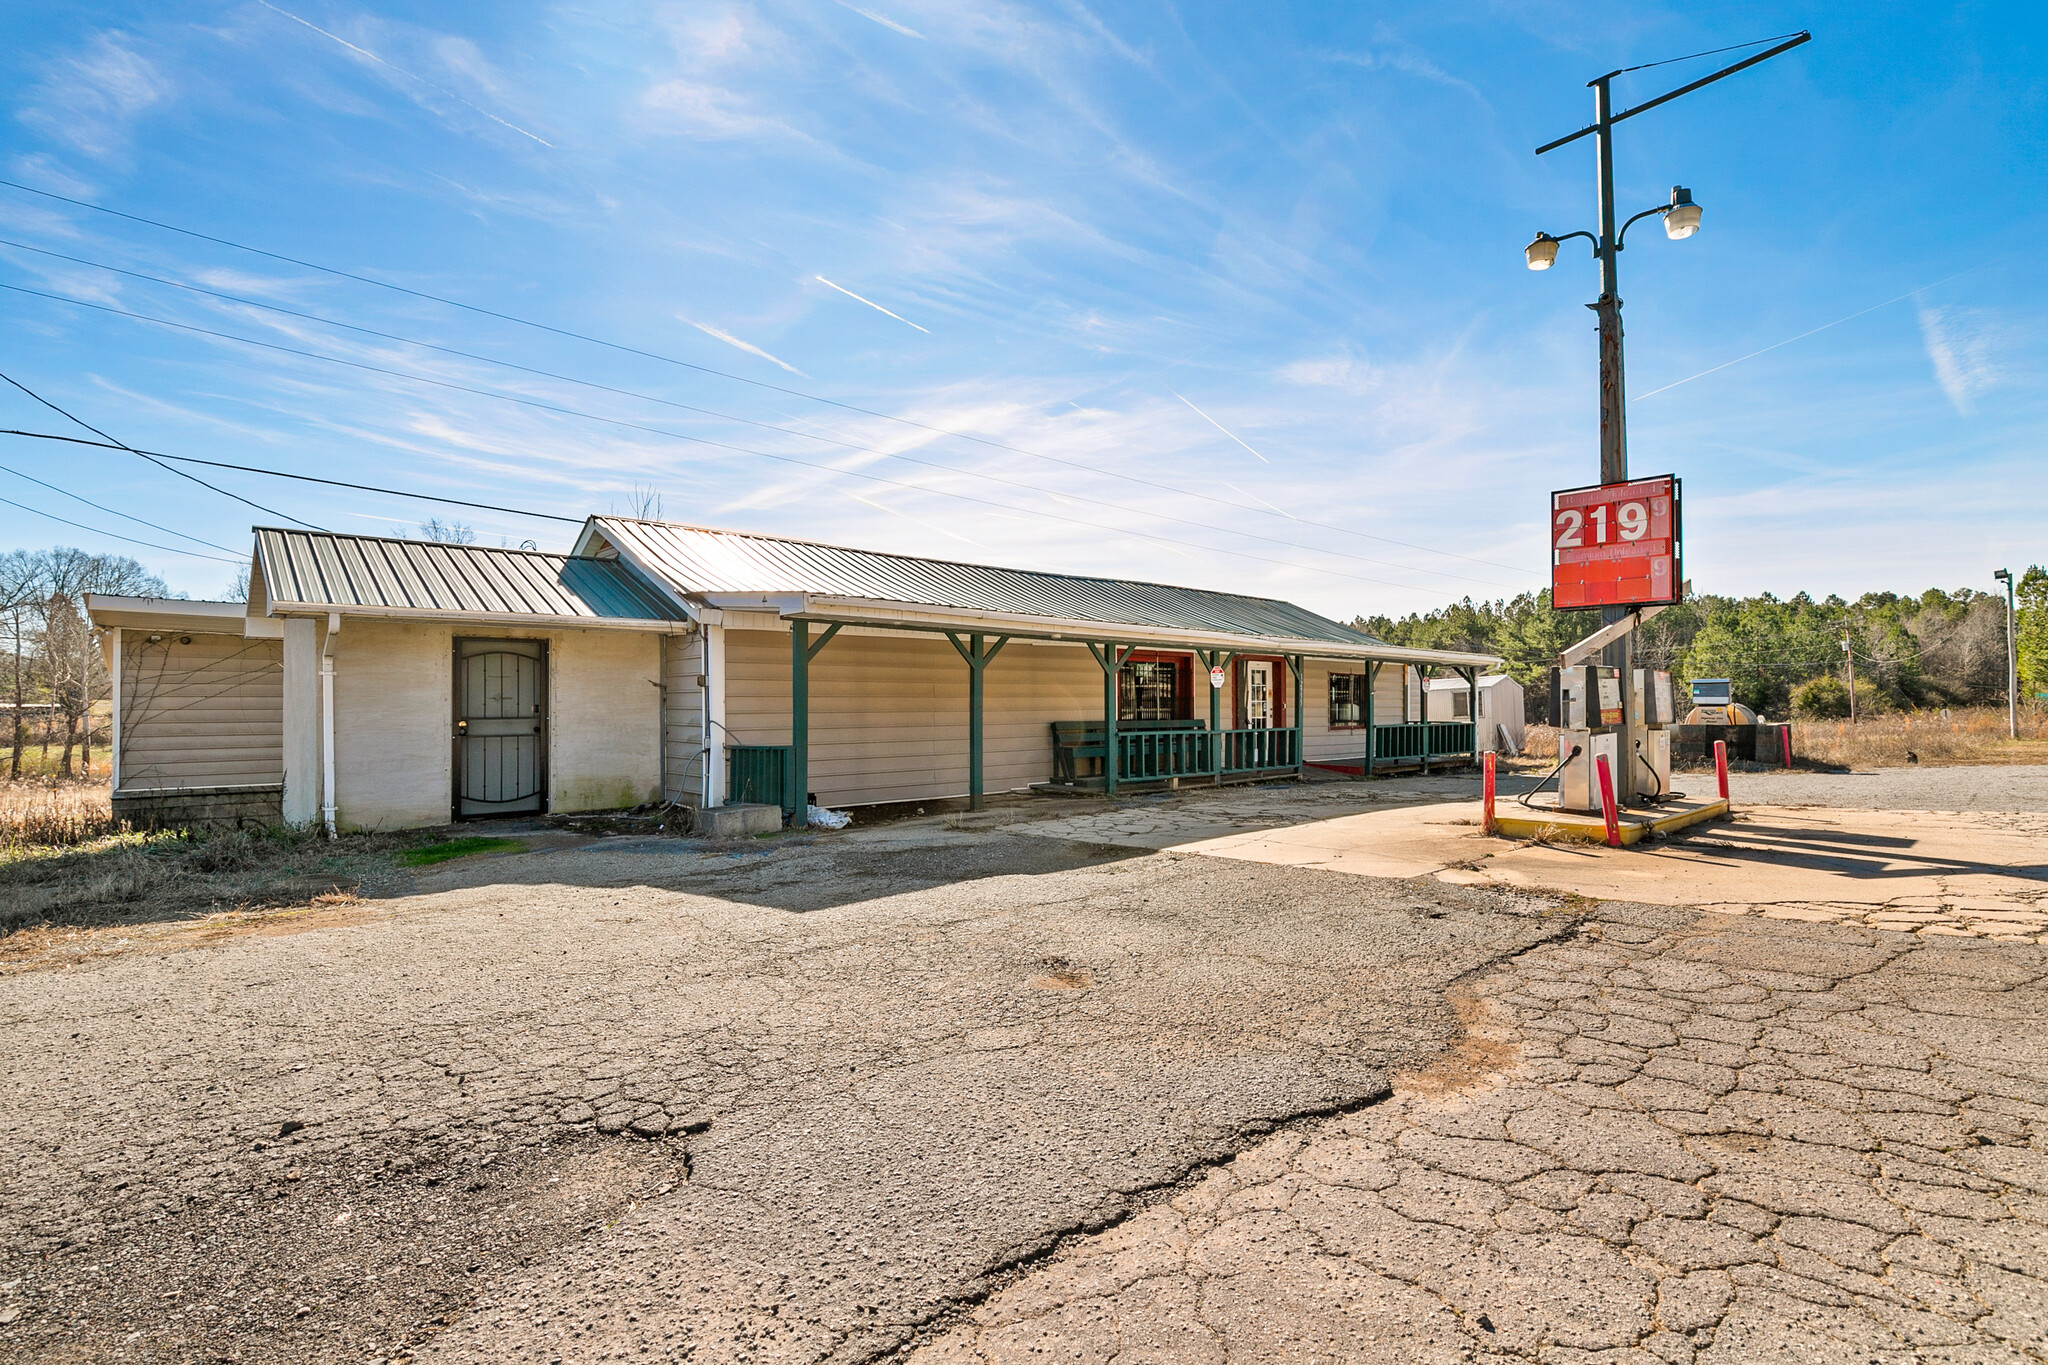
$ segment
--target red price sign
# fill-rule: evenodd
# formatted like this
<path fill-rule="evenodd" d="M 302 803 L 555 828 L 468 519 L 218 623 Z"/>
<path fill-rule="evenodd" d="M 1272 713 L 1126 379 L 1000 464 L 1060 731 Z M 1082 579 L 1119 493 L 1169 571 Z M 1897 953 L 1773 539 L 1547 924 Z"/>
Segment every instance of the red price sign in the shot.
<path fill-rule="evenodd" d="M 1680 600 L 1680 483 L 1673 475 L 1562 491 L 1552 494 L 1553 606 L 1558 609 L 1668 603 Z"/>

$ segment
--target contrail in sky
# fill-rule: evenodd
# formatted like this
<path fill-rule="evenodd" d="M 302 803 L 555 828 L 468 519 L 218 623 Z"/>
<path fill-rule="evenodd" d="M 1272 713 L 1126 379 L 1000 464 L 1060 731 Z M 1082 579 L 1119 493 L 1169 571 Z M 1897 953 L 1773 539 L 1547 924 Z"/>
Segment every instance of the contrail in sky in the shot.
<path fill-rule="evenodd" d="M 1266 457 L 1243 441 L 1208 414 L 1178 392 L 1170 390 L 1174 396 L 1232 440 L 1266 464 L 1272 463 Z"/>
<path fill-rule="evenodd" d="M 708 335 L 738 349 L 767 360 L 790 373 L 809 378 L 804 372 L 758 347 L 715 327 L 678 316 L 680 319 Z"/>
<path fill-rule="evenodd" d="M 883 15 L 851 4 L 844 0 L 834 0 L 838 4 L 863 17 L 906 36 L 924 40 L 925 35 Z"/>
<path fill-rule="evenodd" d="M 1639 399 L 1646 398 L 1719 371 L 1878 310 L 1940 285 L 1982 267 L 1976 266 L 1949 276 L 1815 328 L 1699 373 L 1635 396 Z"/>
<path fill-rule="evenodd" d="M 450 90 L 391 63 L 375 54 L 265 0 L 256 0 L 259 4 L 297 23 L 363 57 L 448 97 L 506 128 L 554 150 L 554 144 L 483 109 Z"/>
<path fill-rule="evenodd" d="M 860 295 L 839 285 L 820 275 L 814 275 L 814 279 L 837 291 L 924 333 L 930 335 L 929 330 Z"/>

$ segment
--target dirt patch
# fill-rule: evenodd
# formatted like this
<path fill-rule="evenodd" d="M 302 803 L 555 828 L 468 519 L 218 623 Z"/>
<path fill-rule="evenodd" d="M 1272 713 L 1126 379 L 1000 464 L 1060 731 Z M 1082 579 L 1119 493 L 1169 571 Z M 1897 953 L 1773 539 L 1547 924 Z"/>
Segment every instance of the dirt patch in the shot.
<path fill-rule="evenodd" d="M 4 1307 L 19 1314 L 8 1328 L 8 1357 L 21 1362 L 124 1358 L 170 1361 L 295 1362 L 316 1359 L 407 1360 L 413 1348 L 488 1298 L 494 1275 L 602 1231 L 645 1202 L 666 1196 L 687 1179 L 687 1157 L 679 1143 L 590 1138 L 572 1144 L 470 1154 L 459 1160 L 422 1161 L 405 1155 L 323 1168 L 309 1162 L 240 1197 L 167 1209 L 126 1232 L 10 1267 Z"/>
<path fill-rule="evenodd" d="M 1463 1030 L 1457 1041 L 1419 1070 L 1397 1074 L 1393 1079 L 1394 1093 L 1427 1096 L 1462 1094 L 1486 1088 L 1519 1060 L 1519 1034 L 1509 1018 L 1483 996 L 1481 984 L 1454 989 L 1446 996 Z"/>
<path fill-rule="evenodd" d="M 212 946 L 237 937 L 291 934 L 361 923 L 384 913 L 353 893 L 336 891 L 315 895 L 301 905 L 224 911 L 158 924 L 120 924 L 93 926 L 40 924 L 0 937 L 0 975 L 72 966 L 141 951 L 158 952 Z"/>

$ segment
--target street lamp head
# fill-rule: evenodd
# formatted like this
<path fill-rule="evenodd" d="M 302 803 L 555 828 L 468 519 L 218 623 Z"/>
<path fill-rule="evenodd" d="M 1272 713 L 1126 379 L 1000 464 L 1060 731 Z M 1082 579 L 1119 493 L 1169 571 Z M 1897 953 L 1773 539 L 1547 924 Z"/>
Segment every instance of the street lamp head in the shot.
<path fill-rule="evenodd" d="M 2006 582 L 2010 582 L 2012 576 L 2010 570 L 2002 568 L 1995 571 L 1993 576 L 1995 581 Z"/>
<path fill-rule="evenodd" d="M 1700 227 L 1702 212 L 1701 208 L 1692 201 L 1690 190 L 1684 187 L 1674 186 L 1671 191 L 1670 205 L 1664 216 L 1664 227 L 1668 237 L 1673 240 L 1682 240 L 1696 234 Z"/>
<path fill-rule="evenodd" d="M 1532 242 L 1525 247 L 1525 258 L 1528 268 L 1533 271 L 1547 270 L 1554 264 L 1558 253 L 1559 244 L 1557 239 L 1546 233 L 1538 232 Z"/>

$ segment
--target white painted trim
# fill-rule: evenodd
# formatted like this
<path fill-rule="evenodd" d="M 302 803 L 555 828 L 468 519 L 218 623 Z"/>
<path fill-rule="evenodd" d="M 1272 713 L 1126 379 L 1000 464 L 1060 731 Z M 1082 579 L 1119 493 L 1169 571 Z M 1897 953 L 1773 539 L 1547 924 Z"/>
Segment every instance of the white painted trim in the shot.
<path fill-rule="evenodd" d="M 373 607 L 326 603 L 280 602 L 271 604 L 272 616 L 310 615 L 343 615 L 357 618 L 446 621 L 466 627 L 492 625 L 530 626 L 551 630 L 599 629 L 612 630 L 632 630 L 671 634 L 688 633 L 690 622 L 619 618 L 605 618 L 556 615 L 471 612 L 453 610 Z"/>
<path fill-rule="evenodd" d="M 709 623 L 703 628 L 704 706 L 705 726 L 704 741 L 706 746 L 704 803 L 707 808 L 722 805 L 726 783 L 726 758 L 725 745 L 730 736 L 725 727 L 727 715 L 726 654 L 725 626 Z"/>
<path fill-rule="evenodd" d="M 118 791 L 121 787 L 123 659 L 122 648 L 125 630 L 116 627 L 112 632 L 110 671 L 111 712 L 109 745 L 110 761 L 110 791 Z"/>
<path fill-rule="evenodd" d="M 326 836 L 331 839 L 337 838 L 336 771 L 334 703 L 334 641 L 342 625 L 339 613 L 329 613 L 321 664 L 322 698 L 322 817 Z"/>

